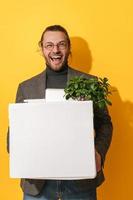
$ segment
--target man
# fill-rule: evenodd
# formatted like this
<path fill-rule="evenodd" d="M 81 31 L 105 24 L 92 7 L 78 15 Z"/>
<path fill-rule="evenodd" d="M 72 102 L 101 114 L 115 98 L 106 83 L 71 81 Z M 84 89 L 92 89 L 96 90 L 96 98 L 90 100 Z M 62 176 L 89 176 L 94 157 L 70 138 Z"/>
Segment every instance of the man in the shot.
<path fill-rule="evenodd" d="M 112 134 L 112 125 L 110 117 L 106 108 L 104 111 L 98 110 L 94 110 L 94 126 L 96 135 L 95 137 L 96 159 L 97 176 L 95 179 L 85 180 L 66 180 L 62 181 L 58 180 L 45 180 L 25 179 L 21 180 L 21 186 L 24 193 L 24 200 L 33 200 L 37 199 L 42 200 L 54 200 L 58 199 L 67 200 L 96 200 L 96 187 L 100 185 L 104 181 L 104 177 L 102 169 L 105 160 L 105 156 L 111 142 Z M 93 77 L 92 76 L 78 71 L 73 69 L 68 66 L 68 58 L 71 51 L 71 46 L 70 39 L 66 30 L 62 26 L 58 25 L 54 25 L 46 28 L 42 34 L 39 44 L 46 63 L 46 70 L 38 75 L 30 79 L 25 81 L 19 85 L 16 98 L 16 102 L 19 103 L 24 101 L 24 99 L 38 99 L 45 98 L 45 88 L 64 88 L 67 82 L 74 76 L 78 76 L 83 75 L 87 78 Z"/>

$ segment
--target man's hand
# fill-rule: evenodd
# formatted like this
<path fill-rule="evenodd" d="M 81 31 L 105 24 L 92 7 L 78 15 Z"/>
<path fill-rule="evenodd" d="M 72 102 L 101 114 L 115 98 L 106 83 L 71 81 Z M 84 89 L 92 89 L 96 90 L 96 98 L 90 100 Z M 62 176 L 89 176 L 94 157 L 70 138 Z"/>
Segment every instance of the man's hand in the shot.
<path fill-rule="evenodd" d="M 101 158 L 100 154 L 96 151 L 95 152 L 96 165 L 96 170 L 98 173 L 101 169 Z"/>

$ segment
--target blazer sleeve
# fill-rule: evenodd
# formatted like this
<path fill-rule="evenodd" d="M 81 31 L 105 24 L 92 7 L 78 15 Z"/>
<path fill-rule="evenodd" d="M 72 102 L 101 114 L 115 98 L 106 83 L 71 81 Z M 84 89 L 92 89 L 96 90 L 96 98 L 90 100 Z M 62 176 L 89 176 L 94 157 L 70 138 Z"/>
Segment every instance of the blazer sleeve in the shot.
<path fill-rule="evenodd" d="M 18 103 L 23 103 L 24 99 L 24 96 L 22 90 L 21 84 L 19 84 L 17 91 L 16 98 L 15 102 Z M 7 137 L 7 151 L 9 154 L 9 137 L 10 131 L 8 126 Z"/>
<path fill-rule="evenodd" d="M 105 160 L 106 154 L 111 143 L 112 137 L 112 132 L 113 128 L 111 120 L 111 116 L 110 118 L 109 113 L 107 107 L 105 109 L 101 109 L 95 108 L 94 111 L 94 121 L 95 137 L 95 147 L 97 151 L 101 156 L 102 160 L 102 166 L 104 166 L 104 162 Z"/>

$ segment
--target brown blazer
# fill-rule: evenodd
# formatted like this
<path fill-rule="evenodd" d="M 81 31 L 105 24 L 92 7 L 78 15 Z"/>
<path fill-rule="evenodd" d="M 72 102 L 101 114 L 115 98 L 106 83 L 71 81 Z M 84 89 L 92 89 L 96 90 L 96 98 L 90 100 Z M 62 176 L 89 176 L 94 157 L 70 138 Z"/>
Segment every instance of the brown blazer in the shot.
<path fill-rule="evenodd" d="M 95 147 L 97 151 L 98 151 L 102 158 L 102 166 L 104 165 L 105 157 L 106 154 L 111 142 L 112 134 L 112 126 L 111 119 L 108 113 L 107 109 L 100 111 L 102 110 L 96 109 L 98 110 L 94 110 L 94 126 L 96 134 L 95 141 Z M 36 76 L 32 77 L 32 78 L 25 81 L 20 84 L 19 85 L 16 97 L 16 103 L 19 103 L 24 101 L 24 99 L 44 99 L 45 97 L 46 81 L 46 71 L 43 71 L 43 72 Z M 46 180 L 26 179 L 22 179 L 21 182 L 21 187 L 24 193 L 35 196 L 39 194 L 45 184 Z M 95 179 L 78 180 L 73 181 L 76 187 L 78 187 L 81 192 L 86 190 L 92 188 L 99 186 L 104 180 L 104 177 L 102 169 L 101 171 L 97 173 L 97 175 Z M 79 76 L 83 75 L 87 78 L 90 78 L 94 76 L 90 75 L 80 72 L 69 67 L 68 68 L 68 75 L 67 79 L 68 81 L 74 76 Z M 9 152 L 9 133 L 8 135 L 8 143 L 7 148 Z"/>

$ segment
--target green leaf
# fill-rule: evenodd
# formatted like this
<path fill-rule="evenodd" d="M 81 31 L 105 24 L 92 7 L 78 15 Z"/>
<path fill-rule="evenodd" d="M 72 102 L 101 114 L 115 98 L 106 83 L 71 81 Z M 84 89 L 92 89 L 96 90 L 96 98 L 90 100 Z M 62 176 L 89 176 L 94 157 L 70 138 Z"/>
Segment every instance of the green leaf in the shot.
<path fill-rule="evenodd" d="M 65 93 L 66 100 L 67 99 L 72 98 L 76 100 L 92 100 L 94 104 L 95 105 L 100 108 L 102 109 L 103 108 L 107 105 L 111 105 L 112 104 L 110 100 L 106 97 L 108 97 L 108 95 L 112 94 L 112 91 L 110 89 L 110 83 L 109 85 L 108 80 L 106 77 L 104 78 L 103 79 L 99 77 L 100 78 L 93 77 L 95 78 L 88 78 L 88 79 L 83 76 L 75 76 L 77 77 L 73 77 L 67 84 L 66 88 L 64 89 Z"/>

